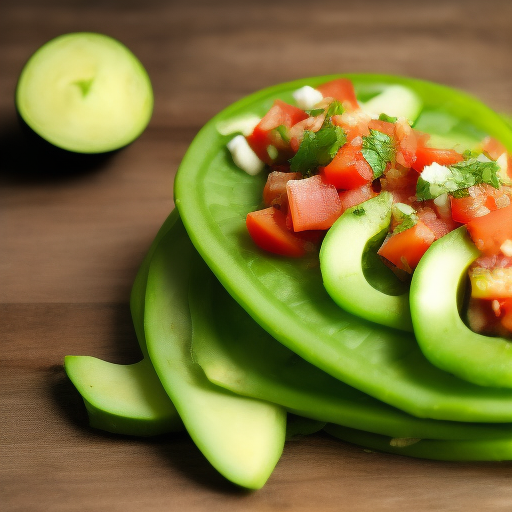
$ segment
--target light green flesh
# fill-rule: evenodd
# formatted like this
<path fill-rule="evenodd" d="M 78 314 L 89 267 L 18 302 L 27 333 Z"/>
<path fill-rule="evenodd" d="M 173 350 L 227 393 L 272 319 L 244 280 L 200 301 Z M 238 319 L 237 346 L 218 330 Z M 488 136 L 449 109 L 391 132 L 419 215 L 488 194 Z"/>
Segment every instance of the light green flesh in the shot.
<path fill-rule="evenodd" d="M 394 437 L 424 437 L 440 439 L 475 439 L 500 437 L 512 431 L 510 424 L 478 424 L 417 418 L 377 400 L 339 381 L 307 362 L 279 343 L 253 321 L 250 317 L 228 294 L 205 265 L 199 262 L 195 267 L 194 277 L 191 283 L 189 297 L 193 328 L 192 356 L 202 368 L 210 381 L 236 393 L 280 404 L 290 412 L 302 416 Z"/>
<path fill-rule="evenodd" d="M 357 316 L 383 325 L 409 331 L 413 331 L 409 310 L 408 292 L 398 295 L 389 295 L 378 290 L 367 281 L 363 268 L 363 257 L 369 241 L 377 236 L 382 241 L 387 232 L 391 217 L 392 195 L 383 191 L 380 195 L 346 211 L 328 231 L 320 249 L 320 267 L 325 288 L 331 297 L 340 307 Z M 387 270 L 382 262 L 383 270 Z"/>
<path fill-rule="evenodd" d="M 512 460 L 512 438 L 510 434 L 497 439 L 448 441 L 425 439 L 417 441 L 413 439 L 397 439 L 335 425 L 328 425 L 324 430 L 335 437 L 345 441 L 371 449 L 390 453 L 425 459 L 452 461 L 505 461 Z M 391 444 L 401 444 L 410 445 L 399 447 Z"/>
<path fill-rule="evenodd" d="M 68 376 L 82 396 L 87 410 L 91 426 L 114 433 L 133 435 L 153 435 L 183 429 L 183 425 L 174 406 L 164 390 L 152 366 L 147 353 L 144 330 L 144 300 L 150 259 L 159 241 L 173 226 L 179 218 L 174 210 L 166 220 L 157 234 L 136 276 L 132 290 L 130 301 L 132 317 L 139 344 L 144 356 L 143 361 L 127 366 L 109 363 L 89 356 L 65 356 L 65 368 Z"/>
<path fill-rule="evenodd" d="M 470 239 L 465 228 L 461 227 L 435 242 L 424 255 L 415 272 L 411 285 L 411 311 L 416 338 L 421 349 L 427 358 L 436 366 L 454 374 L 461 378 L 480 385 L 512 388 L 512 343 L 503 338 L 483 336 L 473 332 L 464 323 L 460 317 L 458 307 L 458 292 L 461 281 L 465 279 L 468 266 L 479 256 L 479 252 Z"/>
<path fill-rule="evenodd" d="M 182 422 L 159 381 L 150 363 L 146 359 L 131 365 L 118 365 L 87 356 L 65 356 L 65 369 L 68 376 L 84 399 L 91 426 L 113 433 L 143 436 L 147 436 L 176 431 L 183 429 Z"/>
<path fill-rule="evenodd" d="M 412 122 L 416 120 L 422 108 L 422 100 L 409 88 L 397 85 L 387 87 L 380 93 L 368 101 L 360 104 L 363 111 L 377 115 L 384 113 L 391 117 L 404 118 Z"/>
<path fill-rule="evenodd" d="M 93 33 L 75 33 L 61 36 L 48 42 L 33 54 L 23 69 L 16 89 L 16 105 L 21 116 L 28 126 L 44 139 L 58 147 L 75 152 L 90 153 L 99 153 L 118 149 L 133 141 L 145 129 L 151 117 L 153 106 L 153 93 L 148 74 L 136 57 L 121 43 L 107 36 Z"/>
<path fill-rule="evenodd" d="M 176 407 L 192 439 L 214 467 L 227 478 L 238 485 L 249 488 L 260 488 L 269 477 L 279 458 L 283 448 L 286 426 L 286 412 L 280 406 L 233 394 L 210 383 L 199 366 L 192 362 L 190 350 L 191 338 L 191 323 L 188 305 L 188 284 L 194 250 L 180 222 L 176 223 L 173 231 L 164 236 L 154 253 L 149 268 L 144 317 L 144 324 L 148 351 L 156 371 L 163 385 Z"/>

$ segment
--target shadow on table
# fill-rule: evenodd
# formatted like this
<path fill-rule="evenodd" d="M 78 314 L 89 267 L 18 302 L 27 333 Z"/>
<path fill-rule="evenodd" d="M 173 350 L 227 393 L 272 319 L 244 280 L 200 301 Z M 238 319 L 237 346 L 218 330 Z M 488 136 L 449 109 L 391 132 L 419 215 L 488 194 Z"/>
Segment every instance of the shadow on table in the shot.
<path fill-rule="evenodd" d="M 22 122 L 12 118 L 8 123 L 0 126 L 0 177 L 4 183 L 21 184 L 38 184 L 76 180 L 87 174 L 98 172 L 105 167 L 110 159 L 116 152 L 97 154 L 81 154 L 62 150 L 48 143 L 31 131 L 28 127 L 24 127 Z"/>

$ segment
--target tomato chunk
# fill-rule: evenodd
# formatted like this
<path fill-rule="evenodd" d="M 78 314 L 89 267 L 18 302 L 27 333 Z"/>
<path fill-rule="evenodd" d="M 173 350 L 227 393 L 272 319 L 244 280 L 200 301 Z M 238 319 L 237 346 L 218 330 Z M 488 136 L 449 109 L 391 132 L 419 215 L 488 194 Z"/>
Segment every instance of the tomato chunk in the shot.
<path fill-rule="evenodd" d="M 378 251 L 378 254 L 382 256 L 391 262 L 397 267 L 410 273 L 417 265 L 423 255 L 435 239 L 435 235 L 422 221 L 418 221 L 413 227 L 393 235 L 386 240 Z"/>
<path fill-rule="evenodd" d="M 342 206 L 337 190 L 334 186 L 324 182 L 320 175 L 316 175 L 309 178 L 298 180 L 291 180 L 287 182 L 287 193 L 290 213 L 294 231 L 298 232 L 306 230 L 325 230 L 331 227 L 331 226 L 341 214 Z"/>
<path fill-rule="evenodd" d="M 274 171 L 269 173 L 263 192 L 263 200 L 266 206 L 279 205 L 281 210 L 286 209 L 287 205 L 287 196 L 286 183 L 290 180 L 295 180 L 303 178 L 300 173 Z"/>
<path fill-rule="evenodd" d="M 288 141 L 284 140 L 276 129 L 281 125 L 287 128 L 290 128 L 297 123 L 309 117 L 304 111 L 299 108 L 277 99 L 271 108 L 254 129 L 252 133 L 246 138 L 249 145 L 259 158 L 268 165 L 278 162 L 284 161 L 294 155 L 291 149 Z M 277 155 L 273 157 L 268 147 L 273 147 L 277 151 Z"/>
<path fill-rule="evenodd" d="M 435 162 L 441 165 L 447 166 L 463 161 L 463 155 L 452 149 L 439 149 L 428 147 L 419 141 L 416 148 L 415 159 L 412 163 L 411 167 L 420 173 L 425 166 L 430 165 Z"/>
<path fill-rule="evenodd" d="M 338 189 L 348 190 L 358 188 L 372 181 L 373 179 L 373 170 L 363 156 L 361 150 L 363 142 L 355 144 L 346 144 L 340 148 L 332 161 L 322 169 L 322 173 L 326 181 L 334 186 Z"/>
<path fill-rule="evenodd" d="M 341 102 L 347 110 L 354 110 L 359 108 L 355 92 L 354 87 L 351 81 L 345 78 L 341 78 L 323 84 L 315 88 L 321 92 L 324 97 L 330 97 Z"/>
<path fill-rule="evenodd" d="M 465 224 L 475 218 L 486 215 L 491 211 L 497 210 L 498 208 L 508 206 L 511 202 L 508 192 L 508 187 L 503 187 L 496 189 L 490 185 L 486 184 L 481 184 L 470 187 L 468 190 L 469 196 L 460 198 L 450 198 L 452 214 L 452 218 L 456 221 Z"/>
<path fill-rule="evenodd" d="M 371 184 L 366 184 L 358 188 L 339 192 L 339 196 L 341 201 L 342 207 L 342 212 L 349 208 L 357 205 L 363 202 L 376 196 L 378 194 L 373 189 Z"/>
<path fill-rule="evenodd" d="M 512 205 L 493 211 L 481 217 L 476 218 L 467 223 L 467 228 L 470 235 L 477 248 L 484 254 L 500 254 L 502 244 L 507 240 L 512 240 Z"/>
<path fill-rule="evenodd" d="M 286 214 L 272 207 L 266 209 L 250 212 L 246 218 L 246 225 L 250 235 L 254 242 L 261 248 L 269 252 L 280 255 L 290 257 L 302 257 L 306 253 L 307 241 L 297 235 L 288 229 L 286 225 Z"/>

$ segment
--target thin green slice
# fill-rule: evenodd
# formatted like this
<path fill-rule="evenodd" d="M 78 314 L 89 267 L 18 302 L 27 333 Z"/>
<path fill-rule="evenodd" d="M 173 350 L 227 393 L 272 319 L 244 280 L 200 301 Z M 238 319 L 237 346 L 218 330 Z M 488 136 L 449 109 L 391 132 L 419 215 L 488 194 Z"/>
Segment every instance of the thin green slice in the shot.
<path fill-rule="evenodd" d="M 368 245 L 376 245 L 372 242 L 382 242 L 387 233 L 391 218 L 392 194 L 383 191 L 378 196 L 344 212 L 327 233 L 320 250 L 320 267 L 325 288 L 334 301 L 345 310 L 359 317 L 384 325 L 412 332 L 412 324 L 409 309 L 408 291 L 399 295 L 391 295 L 379 290 L 370 284 L 365 276 L 363 262 Z M 389 270 L 381 263 L 382 271 Z M 373 261 L 373 269 L 379 264 Z"/>
<path fill-rule="evenodd" d="M 277 98 L 292 102 L 292 92 L 304 85 L 316 86 L 336 77 L 331 76 L 302 80 L 263 90 L 230 106 L 206 124 L 191 144 L 177 174 L 175 185 L 175 202 L 192 241 L 205 261 L 228 291 L 257 322 L 276 339 L 305 359 L 335 377 L 383 401 L 417 416 L 440 419 L 455 418 L 461 421 L 512 422 L 512 391 L 485 389 L 465 382 L 437 369 L 427 361 L 419 349 L 412 335 L 365 321 L 344 311 L 335 304 L 324 289 L 317 257 L 293 260 L 270 255 L 256 248 L 246 230 L 245 217 L 249 212 L 260 208 L 265 176 L 249 176 L 234 165 L 225 147 L 229 137 L 220 136 L 216 128 L 218 122 L 249 113 L 263 115 Z M 348 75 L 353 81 L 358 95 L 381 90 L 387 85 L 400 84 L 412 88 L 428 108 L 443 106 L 449 113 L 500 140 L 512 151 L 512 131 L 500 117 L 480 102 L 458 91 L 438 85 L 410 79 L 376 75 Z M 461 397 L 471 397 L 471 407 Z"/>
<path fill-rule="evenodd" d="M 176 223 L 172 231 L 163 237 L 153 254 L 148 274 L 144 319 L 144 325 L 148 352 L 161 382 L 175 405 L 192 439 L 214 467 L 229 480 L 241 486 L 255 489 L 263 486 L 278 461 L 283 448 L 286 426 L 286 413 L 282 407 L 250 398 L 240 397 L 210 383 L 199 366 L 193 363 L 190 352 L 191 336 L 191 324 L 188 303 L 188 283 L 193 269 L 191 265 L 194 250 L 181 223 Z"/>
<path fill-rule="evenodd" d="M 495 424 L 467 423 L 417 418 L 377 400 L 341 382 L 307 362 L 275 340 L 255 322 L 224 289 L 203 262 L 195 266 L 194 276 L 191 283 L 189 297 L 193 329 L 192 349 L 194 358 L 204 371 L 210 381 L 236 393 L 280 404 L 292 413 L 320 421 L 333 423 L 394 437 L 414 437 L 444 439 L 479 439 L 500 437 L 512 431 L 510 424 Z M 469 403 L 472 397 L 460 397 L 461 401 Z M 472 407 L 477 408 L 480 404 L 475 402 Z"/>
<path fill-rule="evenodd" d="M 451 461 L 505 461 L 512 460 L 512 435 L 507 435 L 500 438 L 479 440 L 456 440 L 404 439 L 397 439 L 335 425 L 328 425 L 324 430 L 335 437 L 345 441 L 375 450 L 418 458 Z"/>
<path fill-rule="evenodd" d="M 484 336 L 471 331 L 461 319 L 458 307 L 458 299 L 460 284 L 465 281 L 467 268 L 480 254 L 471 240 L 465 227 L 460 227 L 434 243 L 425 254 L 416 269 L 411 285 L 411 311 L 416 338 L 421 349 L 427 358 L 436 366 L 454 374 L 461 378 L 482 386 L 490 386 L 512 388 L 512 343 L 504 338 Z"/>
<path fill-rule="evenodd" d="M 118 365 L 88 356 L 66 356 L 64 366 L 68 376 L 82 396 L 88 414 L 90 425 L 96 428 L 119 434 L 149 436 L 183 429 L 183 425 L 175 408 L 162 386 L 152 366 L 147 353 L 143 324 L 144 312 L 144 300 L 150 259 L 159 241 L 173 226 L 179 218 L 177 211 L 173 211 L 166 220 L 157 234 L 138 272 L 133 285 L 130 301 L 132 317 L 138 341 L 144 356 L 143 360 L 131 365 Z"/>
<path fill-rule="evenodd" d="M 149 361 L 145 359 L 132 365 L 121 365 L 110 363 L 90 356 L 65 356 L 65 369 L 68 376 L 82 396 L 88 413 L 90 426 L 114 433 L 130 435 L 147 436 L 182 430 L 183 426 L 178 414 L 161 385 Z"/>

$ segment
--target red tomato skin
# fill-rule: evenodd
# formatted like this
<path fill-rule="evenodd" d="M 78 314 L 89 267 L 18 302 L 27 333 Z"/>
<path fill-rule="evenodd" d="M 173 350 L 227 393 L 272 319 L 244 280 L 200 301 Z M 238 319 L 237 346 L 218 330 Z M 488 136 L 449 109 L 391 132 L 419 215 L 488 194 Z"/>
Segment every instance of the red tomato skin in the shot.
<path fill-rule="evenodd" d="M 355 110 L 359 108 L 353 84 L 349 79 L 341 78 L 323 84 L 315 88 L 321 92 L 324 98 L 329 97 L 339 101 L 344 105 L 347 110 Z"/>
<path fill-rule="evenodd" d="M 397 267 L 410 273 L 417 265 L 423 255 L 435 239 L 435 235 L 422 221 L 418 221 L 414 226 L 390 237 L 386 240 L 378 251 L 378 254 L 390 261 Z"/>
<path fill-rule="evenodd" d="M 306 244 L 305 240 L 299 237 L 286 227 L 286 214 L 272 207 L 251 212 L 246 216 L 246 225 L 250 235 L 257 246 L 266 251 L 283 256 L 298 258 L 304 256 L 306 252 Z"/>
<path fill-rule="evenodd" d="M 311 177 L 300 180 L 290 180 L 287 184 L 287 194 L 290 213 L 294 231 L 297 232 L 308 230 L 325 230 L 331 227 L 341 213 L 341 202 L 335 187 L 325 182 L 319 174 Z"/>
<path fill-rule="evenodd" d="M 265 205 L 268 206 L 278 204 L 282 210 L 287 208 L 287 198 L 286 183 L 290 180 L 295 180 L 303 178 L 300 173 L 274 171 L 269 173 L 266 183 L 263 190 L 263 200 Z"/>
<path fill-rule="evenodd" d="M 389 136 L 390 137 L 394 137 L 395 133 L 395 127 L 394 123 L 389 122 L 376 119 L 372 119 L 369 123 L 368 127 L 371 129 L 376 130 Z"/>
<path fill-rule="evenodd" d="M 368 183 L 358 188 L 344 191 L 339 191 L 338 195 L 339 195 L 342 206 L 342 213 L 346 210 L 378 195 L 373 189 L 371 184 Z"/>
<path fill-rule="evenodd" d="M 462 161 L 464 156 L 452 149 L 437 149 L 428 147 L 421 143 L 418 143 L 416 149 L 414 162 L 413 160 L 411 167 L 418 172 L 422 171 L 424 167 L 430 165 L 435 162 L 441 165 L 451 165 Z"/>
<path fill-rule="evenodd" d="M 326 181 L 338 189 L 347 190 L 355 189 L 373 181 L 373 171 L 368 163 L 364 158 L 361 151 L 361 144 L 354 145 L 350 144 L 346 144 L 340 148 L 332 161 L 320 171 Z"/>
<path fill-rule="evenodd" d="M 500 248 L 505 240 L 512 240 L 512 205 L 492 211 L 486 215 L 479 217 L 473 219 L 466 224 L 468 231 L 477 248 L 485 255 L 501 254 Z"/>
<path fill-rule="evenodd" d="M 268 165 L 283 161 L 293 156 L 293 152 L 290 147 L 289 143 L 285 142 L 275 129 L 281 125 L 290 128 L 297 123 L 309 117 L 304 111 L 299 108 L 277 99 L 271 108 L 254 129 L 252 133 L 246 137 L 248 144 L 260 159 Z M 278 150 L 279 156 L 275 161 L 269 156 L 267 148 L 272 145 Z"/>

